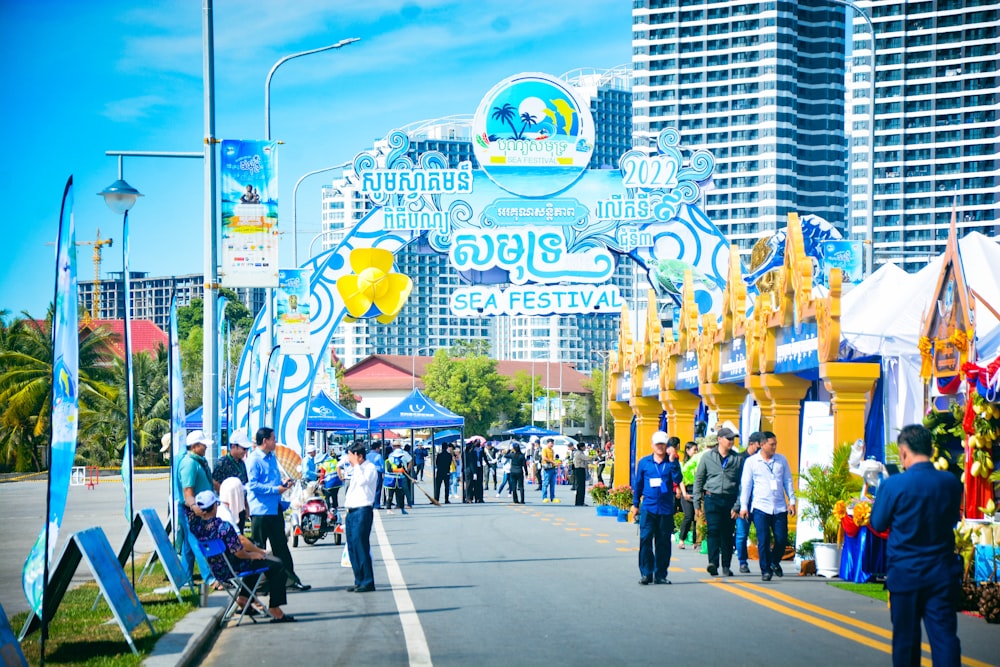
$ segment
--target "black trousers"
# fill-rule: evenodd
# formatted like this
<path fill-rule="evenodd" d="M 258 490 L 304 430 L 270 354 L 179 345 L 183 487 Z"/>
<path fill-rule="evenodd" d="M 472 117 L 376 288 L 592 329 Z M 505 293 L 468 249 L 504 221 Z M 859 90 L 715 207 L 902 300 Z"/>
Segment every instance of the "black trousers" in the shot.
<path fill-rule="evenodd" d="M 587 469 L 582 467 L 573 468 L 573 472 L 576 492 L 575 505 L 580 506 L 585 505 L 586 479 L 586 473 Z"/>
<path fill-rule="evenodd" d="M 294 583 L 299 582 L 299 578 L 294 572 L 294 565 L 285 534 L 285 524 L 283 515 L 259 515 L 251 517 L 252 541 L 263 549 L 267 549 L 270 542 L 270 550 L 283 564 L 289 580 Z"/>
<path fill-rule="evenodd" d="M 524 504 L 525 500 L 524 481 L 524 475 L 519 473 L 510 473 L 510 485 L 513 503 L 517 503 Z"/>
<path fill-rule="evenodd" d="M 268 608 L 280 607 L 287 603 L 286 585 L 288 576 L 283 563 L 275 556 L 268 554 L 264 560 L 246 560 L 233 557 L 234 569 L 239 573 L 264 567 L 268 569 L 264 575 L 268 584 Z M 244 580 L 252 589 L 260 575 L 245 576 Z"/>
<path fill-rule="evenodd" d="M 704 509 L 708 530 L 708 562 L 717 566 L 721 563 L 723 567 L 730 568 L 735 544 L 735 520 L 731 514 L 736 498 L 732 495 L 705 495 L 704 500 Z"/>
<path fill-rule="evenodd" d="M 686 539 L 690 530 L 696 530 L 695 517 L 695 511 L 693 501 L 686 499 L 682 496 L 680 501 L 684 517 L 681 525 L 678 540 L 679 543 L 683 543 Z M 695 542 L 697 537 L 694 534 Z"/>
<path fill-rule="evenodd" d="M 445 502 L 449 502 L 450 474 L 446 469 L 443 473 L 439 470 L 436 474 L 434 488 L 434 499 L 439 502 L 440 498 L 440 492 L 443 484 L 444 489 L 444 496 Z"/>

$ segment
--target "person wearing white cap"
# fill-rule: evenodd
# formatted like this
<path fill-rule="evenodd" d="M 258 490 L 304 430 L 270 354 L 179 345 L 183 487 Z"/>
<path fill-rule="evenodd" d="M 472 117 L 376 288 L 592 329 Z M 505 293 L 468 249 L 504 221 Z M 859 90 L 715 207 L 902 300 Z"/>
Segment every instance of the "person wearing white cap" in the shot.
<path fill-rule="evenodd" d="M 183 495 L 184 509 L 188 515 L 202 516 L 195 502 L 195 496 L 205 490 L 214 490 L 205 455 L 207 447 L 214 442 L 205 435 L 202 430 L 195 430 L 188 433 L 186 439 L 187 453 L 180 462 L 178 472 Z"/>
<path fill-rule="evenodd" d="M 247 484 L 248 479 L 245 459 L 248 452 L 252 447 L 250 440 L 243 431 L 235 431 L 229 438 L 229 452 L 218 460 L 212 474 L 215 492 L 219 493 L 221 482 L 230 477 L 237 477 L 244 486 Z"/>
<path fill-rule="evenodd" d="M 312 482 L 317 480 L 317 470 L 315 458 L 317 448 L 315 444 L 310 443 L 305 446 L 305 455 L 302 460 L 300 468 L 305 482 Z"/>
<path fill-rule="evenodd" d="M 678 439 L 671 440 L 665 432 L 657 431 L 651 436 L 652 454 L 642 458 L 637 464 L 633 482 L 633 506 L 631 512 L 639 515 L 640 544 L 638 557 L 641 576 L 639 584 L 670 584 L 667 574 L 671 553 L 671 538 L 674 528 L 675 484 L 682 487 L 683 479 L 676 447 Z"/>
<path fill-rule="evenodd" d="M 286 589 L 287 573 L 281 560 L 266 552 L 241 536 L 231 524 L 218 517 L 219 499 L 213 491 L 209 490 L 197 494 L 195 501 L 203 520 L 192 526 L 192 532 L 198 540 L 220 539 L 225 543 L 227 552 L 208 559 L 213 575 L 222 582 L 232 578 L 226 560 L 230 561 L 237 572 L 256 569 L 262 566 L 267 567 L 268 595 L 268 611 L 271 617 L 271 623 L 288 623 L 297 621 L 294 617 L 285 613 L 280 607 L 287 603 Z M 245 580 L 252 587 L 260 575 L 248 575 Z M 238 596 L 240 606 L 244 607 L 250 602 L 246 596 Z M 261 613 L 251 607 L 245 612 L 253 617 Z"/>

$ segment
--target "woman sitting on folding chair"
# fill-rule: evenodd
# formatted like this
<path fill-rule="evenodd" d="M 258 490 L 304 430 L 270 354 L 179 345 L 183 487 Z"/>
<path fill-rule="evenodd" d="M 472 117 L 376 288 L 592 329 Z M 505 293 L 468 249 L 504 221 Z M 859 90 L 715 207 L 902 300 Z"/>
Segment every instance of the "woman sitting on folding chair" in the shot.
<path fill-rule="evenodd" d="M 251 541 L 238 533 L 232 525 L 217 516 L 219 500 L 213 491 L 202 491 L 194 500 L 203 513 L 202 521 L 192 522 L 191 531 L 199 541 L 218 539 L 226 544 L 226 553 L 208 558 L 209 565 L 214 576 L 220 581 L 225 582 L 233 578 L 230 568 L 238 575 L 242 572 L 267 567 L 266 577 L 269 589 L 268 612 L 272 623 L 295 622 L 295 618 L 280 608 L 287 603 L 286 590 L 287 574 L 281 561 L 258 547 Z M 257 575 L 252 575 L 243 579 L 253 591 Z M 240 595 L 237 600 L 241 608 L 251 603 L 246 595 Z M 261 613 L 251 607 L 246 611 L 247 615 L 254 616 Z"/>

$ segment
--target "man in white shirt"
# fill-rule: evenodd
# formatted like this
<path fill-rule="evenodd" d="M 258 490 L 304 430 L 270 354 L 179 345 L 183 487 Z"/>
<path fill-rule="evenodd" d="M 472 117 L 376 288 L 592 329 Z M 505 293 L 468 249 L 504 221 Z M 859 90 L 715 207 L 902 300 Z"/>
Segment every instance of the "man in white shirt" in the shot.
<path fill-rule="evenodd" d="M 773 575 L 784 576 L 780 564 L 787 544 L 788 530 L 788 514 L 794 515 L 796 505 L 791 471 L 787 459 L 782 455 L 776 453 L 776 435 L 772 432 L 764 431 L 759 452 L 748 458 L 744 464 L 741 481 L 740 516 L 746 519 L 751 515 L 749 509 L 752 505 L 752 516 L 757 535 L 759 558 L 762 580 L 769 581 Z"/>
<path fill-rule="evenodd" d="M 360 444 L 355 444 L 348 451 L 347 458 L 351 466 L 351 482 L 347 489 L 344 505 L 346 509 L 345 528 L 348 552 L 356 584 L 347 588 L 348 592 L 370 592 L 375 590 L 372 559 L 370 545 L 370 538 L 373 522 L 373 506 L 375 501 L 378 482 L 378 473 L 374 464 L 366 460 L 366 448 Z"/>

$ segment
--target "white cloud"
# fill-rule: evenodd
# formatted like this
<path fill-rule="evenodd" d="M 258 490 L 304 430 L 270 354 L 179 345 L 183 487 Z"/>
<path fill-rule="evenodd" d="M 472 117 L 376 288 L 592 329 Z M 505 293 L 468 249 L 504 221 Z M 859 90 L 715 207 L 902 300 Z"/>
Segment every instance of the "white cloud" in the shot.
<path fill-rule="evenodd" d="M 100 113 L 110 121 L 128 123 L 142 120 L 149 117 L 157 108 L 168 105 L 168 101 L 157 95 L 144 95 L 111 101 L 105 104 Z"/>

